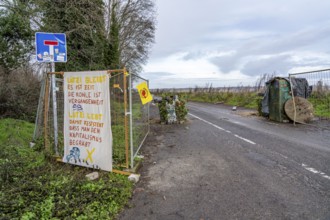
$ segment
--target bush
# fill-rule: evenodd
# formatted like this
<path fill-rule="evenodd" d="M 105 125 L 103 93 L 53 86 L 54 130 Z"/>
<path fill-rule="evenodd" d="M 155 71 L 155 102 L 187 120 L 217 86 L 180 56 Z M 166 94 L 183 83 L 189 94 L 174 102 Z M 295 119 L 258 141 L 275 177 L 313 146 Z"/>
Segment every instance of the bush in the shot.
<path fill-rule="evenodd" d="M 166 107 L 166 102 L 167 102 L 164 97 L 164 95 L 162 100 L 158 105 L 160 117 L 160 121 L 163 122 L 167 122 L 168 116 L 167 110 Z"/>
<path fill-rule="evenodd" d="M 183 99 L 187 96 L 181 96 L 180 94 L 178 101 L 175 101 L 175 112 L 177 119 L 178 122 L 181 122 L 185 120 L 188 113 L 188 111 L 186 107 L 186 103 Z M 167 96 L 167 94 L 163 94 L 162 97 L 162 101 L 159 103 L 158 104 L 159 109 L 160 117 L 161 122 L 167 122 L 168 118 L 168 113 L 166 105 L 168 103 L 173 103 L 174 101 L 172 97 L 174 96 Z"/>
<path fill-rule="evenodd" d="M 175 103 L 176 105 L 175 110 L 177 118 L 178 121 L 181 122 L 185 120 L 186 118 L 187 113 L 188 115 L 188 111 L 185 104 L 186 104 L 185 101 L 181 100 L 180 100 Z"/>
<path fill-rule="evenodd" d="M 31 69 L 21 69 L 7 73 L 3 70 L 0 69 L 0 118 L 12 118 L 21 119 L 33 122 L 36 116 L 40 90 L 40 82 L 38 78 Z"/>

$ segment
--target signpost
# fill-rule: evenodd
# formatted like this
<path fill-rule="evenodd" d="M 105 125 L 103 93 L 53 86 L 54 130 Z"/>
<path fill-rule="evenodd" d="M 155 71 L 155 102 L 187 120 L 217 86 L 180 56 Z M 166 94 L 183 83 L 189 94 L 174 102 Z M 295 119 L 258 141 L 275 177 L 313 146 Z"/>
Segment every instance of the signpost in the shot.
<path fill-rule="evenodd" d="M 51 63 L 51 72 L 55 72 L 55 62 L 67 62 L 66 41 L 66 35 L 62 33 L 51 33 L 35 32 L 36 52 L 36 60 L 39 62 Z M 55 74 L 52 74 L 52 86 L 53 108 L 54 130 L 54 139 L 55 149 L 56 155 L 59 155 L 58 150 L 58 135 L 57 112 L 56 89 L 56 79 Z"/>

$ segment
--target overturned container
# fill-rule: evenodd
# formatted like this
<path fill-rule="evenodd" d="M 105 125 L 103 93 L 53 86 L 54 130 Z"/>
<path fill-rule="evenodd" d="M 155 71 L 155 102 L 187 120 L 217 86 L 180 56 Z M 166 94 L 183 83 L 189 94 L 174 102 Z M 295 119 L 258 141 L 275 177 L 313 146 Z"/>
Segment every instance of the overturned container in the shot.
<path fill-rule="evenodd" d="M 305 103 L 309 102 L 305 99 L 310 95 L 310 88 L 306 79 L 302 78 L 291 78 L 291 79 L 279 77 L 275 77 L 270 80 L 266 83 L 266 90 L 262 102 L 262 114 L 267 117 L 271 120 L 279 122 L 289 122 L 289 120 L 298 122 L 296 116 L 292 117 L 292 109 L 294 109 L 294 115 L 308 115 L 308 119 L 303 121 L 310 120 L 313 114 L 312 106 L 306 104 L 304 105 L 296 105 L 303 102 L 301 100 Z M 292 97 L 299 97 L 299 101 L 294 102 Z M 293 91 L 294 96 L 291 95 Z"/>
<path fill-rule="evenodd" d="M 286 80 L 282 78 L 274 78 L 274 80 L 270 82 L 269 87 L 269 119 L 280 122 L 289 122 L 289 118 L 287 117 L 285 112 L 284 107 L 285 102 L 291 98 L 293 97 L 290 94 L 290 83 Z"/>

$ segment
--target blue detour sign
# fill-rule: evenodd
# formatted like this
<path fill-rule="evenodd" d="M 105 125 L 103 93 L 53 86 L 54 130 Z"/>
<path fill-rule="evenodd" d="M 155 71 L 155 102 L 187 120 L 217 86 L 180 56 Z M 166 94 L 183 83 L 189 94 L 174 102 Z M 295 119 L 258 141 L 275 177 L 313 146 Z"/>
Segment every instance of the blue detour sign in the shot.
<path fill-rule="evenodd" d="M 35 33 L 36 49 L 36 58 L 38 62 L 65 62 L 67 61 L 66 40 L 66 35 L 62 33 L 48 33 L 37 32 Z"/>

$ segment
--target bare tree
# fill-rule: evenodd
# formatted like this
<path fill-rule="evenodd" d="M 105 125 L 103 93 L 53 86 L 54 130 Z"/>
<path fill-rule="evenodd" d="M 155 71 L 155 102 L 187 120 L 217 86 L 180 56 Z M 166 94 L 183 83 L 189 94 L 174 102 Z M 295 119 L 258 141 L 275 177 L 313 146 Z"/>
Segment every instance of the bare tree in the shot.
<path fill-rule="evenodd" d="M 108 0 L 105 4 L 105 12 L 107 39 L 110 40 L 109 38 L 112 25 L 119 25 L 119 42 L 120 66 L 126 66 L 132 71 L 136 73 L 140 71 L 142 65 L 146 63 L 150 49 L 154 41 L 155 28 L 156 24 L 155 15 L 155 6 L 153 0 Z M 112 23 L 113 19 L 113 15 L 110 13 L 116 13 L 116 20 L 117 24 Z M 116 10 L 112 10 L 113 5 L 117 6 Z"/>

